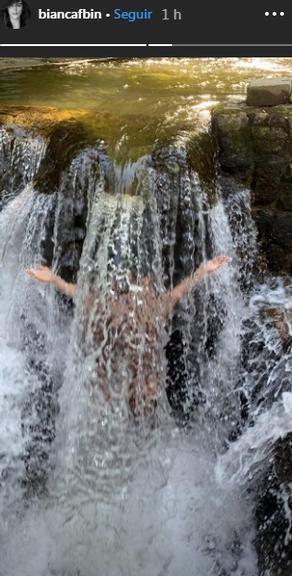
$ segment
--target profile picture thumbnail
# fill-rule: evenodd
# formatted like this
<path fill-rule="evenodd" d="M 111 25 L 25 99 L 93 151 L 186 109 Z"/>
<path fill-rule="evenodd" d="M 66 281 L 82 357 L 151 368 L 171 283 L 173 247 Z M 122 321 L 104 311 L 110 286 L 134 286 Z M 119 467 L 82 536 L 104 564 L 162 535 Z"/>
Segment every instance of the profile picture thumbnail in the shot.
<path fill-rule="evenodd" d="M 3 24 L 8 28 L 13 29 L 18 29 L 22 28 L 26 26 L 31 16 L 31 11 L 29 6 L 25 0 L 7 0 L 2 6 L 1 12 L 1 16 Z"/>

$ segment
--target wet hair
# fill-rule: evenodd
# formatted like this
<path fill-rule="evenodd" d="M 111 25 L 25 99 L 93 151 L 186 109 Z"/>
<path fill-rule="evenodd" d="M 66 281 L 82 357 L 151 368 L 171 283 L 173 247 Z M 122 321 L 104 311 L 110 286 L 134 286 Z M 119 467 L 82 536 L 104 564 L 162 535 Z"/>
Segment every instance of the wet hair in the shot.
<path fill-rule="evenodd" d="M 13 28 L 9 15 L 8 8 L 14 4 L 16 4 L 19 2 L 16 0 L 7 0 L 2 6 L 1 12 L 1 16 L 3 24 L 8 28 Z M 20 18 L 20 28 L 24 27 L 31 16 L 31 11 L 28 4 L 27 4 L 25 0 L 19 0 L 22 4 L 22 12 Z"/>
<path fill-rule="evenodd" d="M 131 284 L 133 281 L 133 277 L 131 273 L 132 272 L 124 274 L 118 275 L 114 275 L 111 279 L 111 288 L 115 295 L 121 295 L 129 293 Z"/>
<path fill-rule="evenodd" d="M 115 274 L 111 279 L 111 289 L 113 293 L 117 296 L 119 296 L 130 293 L 134 289 L 138 289 L 142 290 L 149 289 L 155 292 L 155 284 L 153 279 L 150 275 L 141 277 L 138 279 L 136 275 L 132 272 L 128 272 L 128 273 L 116 276 Z"/>

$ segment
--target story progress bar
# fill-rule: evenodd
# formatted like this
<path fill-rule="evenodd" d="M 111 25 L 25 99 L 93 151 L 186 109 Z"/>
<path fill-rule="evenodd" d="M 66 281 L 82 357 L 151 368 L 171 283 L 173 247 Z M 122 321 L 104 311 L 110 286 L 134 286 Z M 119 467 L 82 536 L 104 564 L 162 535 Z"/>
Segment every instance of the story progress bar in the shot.
<path fill-rule="evenodd" d="M 0 44 L 1 47 L 21 47 L 19 48 L 28 47 L 90 47 L 137 47 L 206 47 L 292 47 L 292 43 L 284 43 L 280 44 L 272 43 L 235 43 L 228 43 L 218 43 L 214 44 L 208 43 L 153 43 L 127 44 L 123 43 L 119 44 L 80 44 L 76 43 L 68 44 L 36 44 L 27 44 L 29 43 L 22 44 L 18 44 L 10 43 L 8 44 Z"/>

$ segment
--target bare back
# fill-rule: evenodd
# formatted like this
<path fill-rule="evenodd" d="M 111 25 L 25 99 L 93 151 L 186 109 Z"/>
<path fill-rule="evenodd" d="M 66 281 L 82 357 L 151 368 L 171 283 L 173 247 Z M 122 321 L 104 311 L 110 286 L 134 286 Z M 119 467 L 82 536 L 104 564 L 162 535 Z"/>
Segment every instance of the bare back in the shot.
<path fill-rule="evenodd" d="M 137 293 L 131 292 L 114 297 L 109 303 L 107 309 L 99 306 L 98 315 L 92 327 L 94 344 L 96 353 L 96 372 L 97 384 L 103 392 L 107 401 L 119 400 L 119 396 L 125 396 L 132 412 L 136 415 L 140 413 L 148 414 L 153 410 L 157 399 L 160 394 L 165 374 L 164 346 L 166 342 L 166 333 L 164 327 L 163 315 L 160 303 L 151 289 L 147 289 Z"/>

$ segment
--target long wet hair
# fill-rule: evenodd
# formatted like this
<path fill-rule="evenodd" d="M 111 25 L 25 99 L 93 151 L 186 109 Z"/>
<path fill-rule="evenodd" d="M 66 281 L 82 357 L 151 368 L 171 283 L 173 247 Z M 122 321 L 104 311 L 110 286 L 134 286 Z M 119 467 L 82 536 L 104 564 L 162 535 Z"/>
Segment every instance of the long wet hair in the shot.
<path fill-rule="evenodd" d="M 8 28 L 13 28 L 9 15 L 8 8 L 14 4 L 19 2 L 16 1 L 18 0 L 7 0 L 2 6 L 1 12 L 1 16 L 3 24 Z M 31 16 L 31 11 L 26 1 L 25 0 L 21 0 L 22 6 L 22 12 L 20 18 L 20 28 L 24 27 Z"/>

